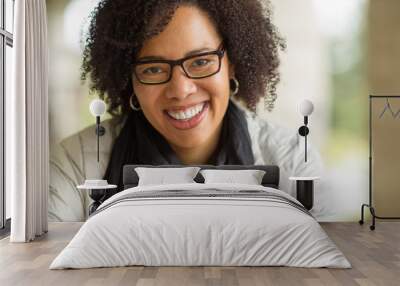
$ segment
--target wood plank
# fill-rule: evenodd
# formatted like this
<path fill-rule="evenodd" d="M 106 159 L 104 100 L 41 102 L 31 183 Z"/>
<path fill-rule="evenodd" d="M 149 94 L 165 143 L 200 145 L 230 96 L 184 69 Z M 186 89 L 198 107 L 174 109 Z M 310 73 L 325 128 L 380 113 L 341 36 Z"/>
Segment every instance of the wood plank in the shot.
<path fill-rule="evenodd" d="M 52 261 L 67 244 L 81 226 L 81 223 L 51 223 L 49 233 L 31 243 L 9 243 L 8 238 L 0 240 L 0 285 L 4 286 L 11 285 L 64 285 L 68 286 L 77 285 L 125 285 L 148 286 L 178 286 L 182 285 L 205 286 L 225 285 L 234 286 L 299 285 L 311 286 L 326 285 L 342 285 L 383 286 L 399 285 L 400 277 L 400 222 L 385 222 L 378 222 L 376 231 L 370 231 L 367 225 L 361 226 L 356 223 L 320 223 L 331 238 L 342 251 L 352 264 L 353 269 L 317 269 L 286 267 L 145 267 L 141 266 L 74 270 L 48 270 L 49 265 Z"/>

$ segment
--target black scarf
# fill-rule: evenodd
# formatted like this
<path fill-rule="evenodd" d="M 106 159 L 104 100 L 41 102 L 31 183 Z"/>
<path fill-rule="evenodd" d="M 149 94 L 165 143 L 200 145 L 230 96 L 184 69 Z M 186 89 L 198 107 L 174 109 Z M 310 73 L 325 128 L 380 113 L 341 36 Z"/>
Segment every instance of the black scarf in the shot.
<path fill-rule="evenodd" d="M 141 111 L 132 111 L 129 115 L 119 135 L 114 143 L 110 159 L 104 177 L 109 183 L 118 185 L 117 191 L 123 190 L 122 172 L 123 166 L 127 164 L 168 165 L 181 165 L 182 163 L 168 143 L 152 126 L 147 120 Z M 255 163 L 251 146 L 251 142 L 244 113 L 230 100 L 224 119 L 218 146 L 215 152 L 207 164 L 216 165 L 251 165 Z"/>

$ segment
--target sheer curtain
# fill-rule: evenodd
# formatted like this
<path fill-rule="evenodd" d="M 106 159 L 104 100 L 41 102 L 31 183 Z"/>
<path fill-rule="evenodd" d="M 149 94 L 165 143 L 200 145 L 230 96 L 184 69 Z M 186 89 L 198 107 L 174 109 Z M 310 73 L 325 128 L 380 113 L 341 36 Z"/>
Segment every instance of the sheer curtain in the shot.
<path fill-rule="evenodd" d="M 6 162 L 8 170 L 6 174 L 7 187 L 11 188 L 11 200 L 12 204 L 11 217 L 11 231 L 10 242 L 25 242 L 30 241 L 46 232 L 48 228 L 47 215 L 47 206 L 49 171 L 48 114 L 48 63 L 46 0 L 20 0 L 15 2 L 15 19 L 14 50 L 13 91 L 10 97 L 6 99 L 8 107 L 6 113 Z"/>

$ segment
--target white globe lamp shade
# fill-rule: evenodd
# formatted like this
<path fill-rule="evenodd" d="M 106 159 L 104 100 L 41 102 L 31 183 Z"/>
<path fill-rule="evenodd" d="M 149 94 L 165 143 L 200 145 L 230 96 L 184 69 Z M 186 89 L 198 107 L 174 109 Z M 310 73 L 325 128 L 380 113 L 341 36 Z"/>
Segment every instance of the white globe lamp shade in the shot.
<path fill-rule="evenodd" d="M 314 109 L 314 107 L 313 103 L 309 100 L 304 100 L 300 103 L 299 108 L 300 113 L 304 116 L 308 116 L 311 115 Z"/>
<path fill-rule="evenodd" d="M 106 110 L 106 105 L 104 101 L 100 99 L 95 99 L 91 101 L 90 106 L 90 111 L 92 115 L 96 117 L 104 114 Z"/>

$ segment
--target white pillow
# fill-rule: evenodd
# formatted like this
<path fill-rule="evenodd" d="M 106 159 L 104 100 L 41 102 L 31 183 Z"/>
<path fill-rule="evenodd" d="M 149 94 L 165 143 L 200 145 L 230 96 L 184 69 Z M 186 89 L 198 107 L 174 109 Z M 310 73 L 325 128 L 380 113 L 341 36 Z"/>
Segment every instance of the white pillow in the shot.
<path fill-rule="evenodd" d="M 205 170 L 201 170 L 200 172 L 204 178 L 206 183 L 229 183 L 244 184 L 257 185 L 261 185 L 264 176 L 266 172 L 261 170 L 223 170 L 207 169 Z"/>
<path fill-rule="evenodd" d="M 140 167 L 136 167 L 135 170 L 138 175 L 139 179 L 138 186 L 151 185 L 176 184 L 191 183 L 195 183 L 194 179 L 201 168 L 197 167 L 167 168 L 154 168 Z"/>

